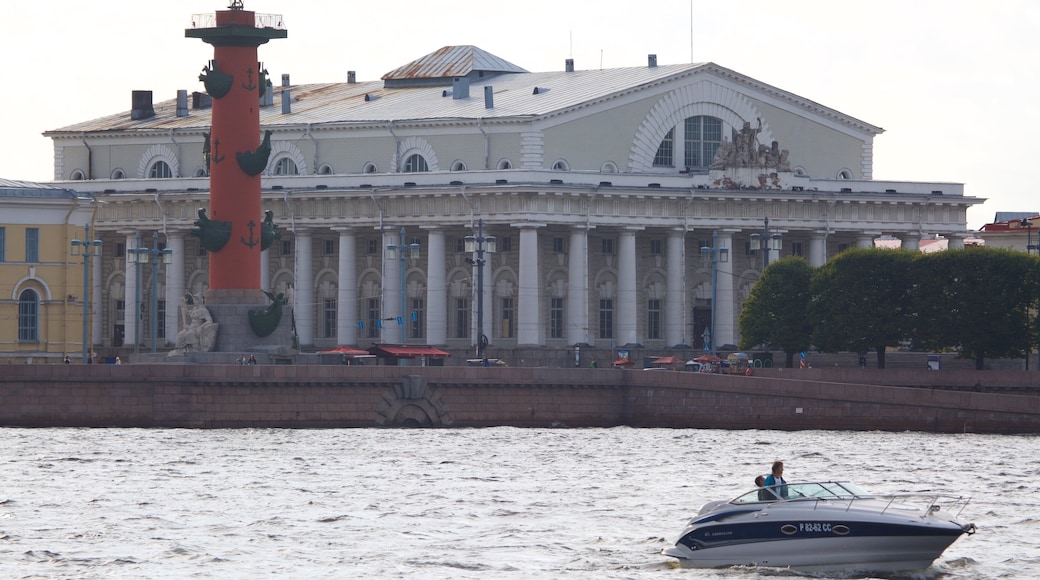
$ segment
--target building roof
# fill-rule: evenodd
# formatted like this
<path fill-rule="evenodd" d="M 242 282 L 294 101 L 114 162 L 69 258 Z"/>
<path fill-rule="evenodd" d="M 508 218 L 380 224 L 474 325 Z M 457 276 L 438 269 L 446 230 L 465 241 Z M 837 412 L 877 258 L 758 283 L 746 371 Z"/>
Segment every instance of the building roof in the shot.
<path fill-rule="evenodd" d="M 443 48 L 386 74 L 383 79 L 447 80 L 454 73 L 489 72 L 494 76 L 469 76 L 471 97 L 459 98 L 440 84 L 393 86 L 392 82 L 377 81 L 309 84 L 274 88 L 275 105 L 261 107 L 260 122 L 263 127 L 294 126 L 375 125 L 464 121 L 511 121 L 547 118 L 693 75 L 706 74 L 744 85 L 749 90 L 803 109 L 808 114 L 824 116 L 863 132 L 880 134 L 882 129 L 712 63 L 704 63 L 531 73 L 475 47 L 464 46 Z M 211 108 L 191 108 L 186 116 L 176 117 L 176 99 L 154 103 L 155 116 L 134 121 L 129 111 L 71 125 L 44 133 L 50 137 L 72 134 L 118 132 L 167 132 L 171 130 L 208 131 L 211 124 Z M 281 101 L 287 88 L 291 99 L 290 113 L 282 113 Z M 493 108 L 485 106 L 484 86 L 492 86 Z"/>
<path fill-rule="evenodd" d="M 82 194 L 63 188 L 34 182 L 4 179 L 0 178 L 0 197 L 37 198 L 59 198 L 72 199 L 86 195 Z"/>

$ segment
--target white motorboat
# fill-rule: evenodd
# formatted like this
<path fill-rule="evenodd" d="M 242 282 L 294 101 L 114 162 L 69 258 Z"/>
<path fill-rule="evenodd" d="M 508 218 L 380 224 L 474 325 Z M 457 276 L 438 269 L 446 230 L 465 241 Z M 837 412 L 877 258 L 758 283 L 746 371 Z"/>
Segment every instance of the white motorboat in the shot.
<path fill-rule="evenodd" d="M 881 572 L 925 569 L 950 545 L 963 534 L 974 534 L 975 526 L 957 519 L 971 498 L 941 494 L 871 495 L 853 484 L 842 482 L 813 482 L 754 489 L 730 501 L 713 501 L 706 504 L 686 526 L 674 547 L 664 550 L 665 555 L 677 558 L 682 567 L 711 568 L 745 565 L 788 568 L 812 572 L 847 570 Z"/>

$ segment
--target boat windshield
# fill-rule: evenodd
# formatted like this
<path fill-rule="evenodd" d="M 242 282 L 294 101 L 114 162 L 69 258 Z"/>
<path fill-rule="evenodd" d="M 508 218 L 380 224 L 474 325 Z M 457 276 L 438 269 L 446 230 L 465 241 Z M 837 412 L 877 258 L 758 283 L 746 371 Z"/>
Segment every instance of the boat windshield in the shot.
<path fill-rule="evenodd" d="M 810 482 L 806 483 L 797 483 L 759 488 L 748 492 L 729 502 L 736 504 L 754 503 L 767 501 L 788 500 L 806 498 L 828 500 L 842 500 L 861 499 L 870 496 L 867 492 L 856 485 L 844 482 Z"/>

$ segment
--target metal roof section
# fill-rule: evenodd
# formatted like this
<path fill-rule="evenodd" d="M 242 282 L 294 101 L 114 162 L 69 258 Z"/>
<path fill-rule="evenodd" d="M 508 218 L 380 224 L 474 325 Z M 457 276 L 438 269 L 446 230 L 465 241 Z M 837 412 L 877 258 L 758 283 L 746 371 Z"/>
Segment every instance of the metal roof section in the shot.
<path fill-rule="evenodd" d="M 68 189 L 33 182 L 4 179 L 0 178 L 0 197 L 35 198 L 55 198 L 74 199 L 78 197 L 86 197 L 86 194 L 79 194 Z"/>
<path fill-rule="evenodd" d="M 591 70 L 557 71 L 530 73 L 474 46 L 447 47 L 384 75 L 383 79 L 412 80 L 417 84 L 393 87 L 386 81 L 340 82 L 274 87 L 274 103 L 260 108 L 260 121 L 263 128 L 294 127 L 363 127 L 412 123 L 426 125 L 447 122 L 529 121 L 558 115 L 666 83 L 701 74 L 745 85 L 754 92 L 764 92 L 812 115 L 822 115 L 842 124 L 870 134 L 879 134 L 882 129 L 790 93 L 765 84 L 710 62 Z M 129 111 L 44 132 L 47 137 L 95 135 L 109 133 L 128 136 L 136 132 L 150 133 L 175 131 L 201 134 L 210 130 L 212 109 L 193 105 L 186 116 L 177 116 L 176 98 L 155 103 L 154 116 L 134 120 Z M 460 98 L 444 88 L 443 79 L 449 87 L 454 74 L 482 73 L 484 77 L 470 77 L 469 96 Z M 484 89 L 491 86 L 493 105 L 489 107 L 484 97 Z M 291 101 L 289 110 L 280 105 L 286 94 Z"/>
<path fill-rule="evenodd" d="M 505 73 L 527 73 L 528 71 L 486 51 L 470 45 L 446 46 L 385 74 L 381 77 L 386 87 L 411 86 L 431 86 L 431 81 L 435 82 L 437 86 L 450 85 L 454 77 L 487 78 Z"/>

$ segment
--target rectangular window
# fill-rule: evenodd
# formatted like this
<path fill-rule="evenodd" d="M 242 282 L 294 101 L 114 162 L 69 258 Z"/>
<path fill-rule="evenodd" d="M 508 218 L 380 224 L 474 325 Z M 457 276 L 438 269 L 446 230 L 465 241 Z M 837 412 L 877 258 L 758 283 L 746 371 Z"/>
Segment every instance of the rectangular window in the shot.
<path fill-rule="evenodd" d="M 601 240 L 602 253 L 606 255 L 614 255 L 614 238 L 606 238 Z"/>
<path fill-rule="evenodd" d="M 515 317 L 514 300 L 511 298 L 503 298 L 501 304 L 501 338 L 515 338 Z"/>
<path fill-rule="evenodd" d="M 0 262 L 6 262 L 6 228 L 0 226 Z"/>
<path fill-rule="evenodd" d="M 457 298 L 455 302 L 454 331 L 454 338 L 468 338 L 470 334 L 470 314 L 469 299 L 463 298 Z"/>
<path fill-rule="evenodd" d="M 336 324 L 337 320 L 337 299 L 325 298 L 322 303 L 323 338 L 336 338 L 337 330 Z"/>
<path fill-rule="evenodd" d="M 550 338 L 564 338 L 564 298 L 552 298 L 550 301 Z"/>
<path fill-rule="evenodd" d="M 650 242 L 650 254 L 656 256 L 662 255 L 662 240 L 658 239 L 651 239 Z"/>
<path fill-rule="evenodd" d="M 657 299 L 648 300 L 647 325 L 647 339 L 661 339 L 661 301 Z"/>
<path fill-rule="evenodd" d="M 801 242 L 792 242 L 791 245 L 791 255 L 798 256 L 803 256 L 803 246 Z"/>
<path fill-rule="evenodd" d="M 455 238 L 454 244 L 455 248 L 455 253 L 465 253 L 465 237 Z"/>
<path fill-rule="evenodd" d="M 25 229 L 25 261 L 32 263 L 39 262 L 39 228 L 30 228 Z"/>
<path fill-rule="evenodd" d="M 115 258 L 121 258 L 125 257 L 126 253 L 126 246 L 124 242 L 117 242 L 115 248 Z"/>
<path fill-rule="evenodd" d="M 610 339 L 614 337 L 613 328 L 613 303 L 612 299 L 601 299 L 599 302 L 599 339 Z"/>
<path fill-rule="evenodd" d="M 565 253 L 565 249 L 564 238 L 560 237 L 554 237 L 552 243 L 553 252 L 558 254 Z"/>
<path fill-rule="evenodd" d="M 379 244 L 378 240 L 374 239 L 366 240 L 366 254 L 370 255 L 374 255 L 379 253 Z"/>
<path fill-rule="evenodd" d="M 366 308 L 367 318 L 366 323 L 367 327 L 366 338 L 377 338 L 379 334 L 380 310 L 380 306 L 379 299 L 374 298 L 366 299 Z"/>
<path fill-rule="evenodd" d="M 411 309 L 408 314 L 409 318 L 407 323 L 409 326 L 409 337 L 415 339 L 420 339 L 425 338 L 425 313 L 424 300 L 420 298 L 415 298 L 411 300 Z"/>
<path fill-rule="evenodd" d="M 507 236 L 503 236 L 498 239 L 496 251 L 501 253 L 502 252 L 511 252 L 511 237 Z"/>
<path fill-rule="evenodd" d="M 39 299 L 35 292 L 31 290 L 27 290 L 23 292 L 19 301 L 18 318 L 18 341 L 33 342 L 38 341 L 38 317 Z"/>
<path fill-rule="evenodd" d="M 292 255 L 292 246 L 290 240 L 283 240 L 281 246 L 281 255 L 286 256 Z"/>
<path fill-rule="evenodd" d="M 157 300 L 157 337 L 162 339 L 166 338 L 166 300 Z"/>
<path fill-rule="evenodd" d="M 337 240 L 333 239 L 327 239 L 323 241 L 323 255 L 328 256 L 335 256 L 336 250 Z"/>

